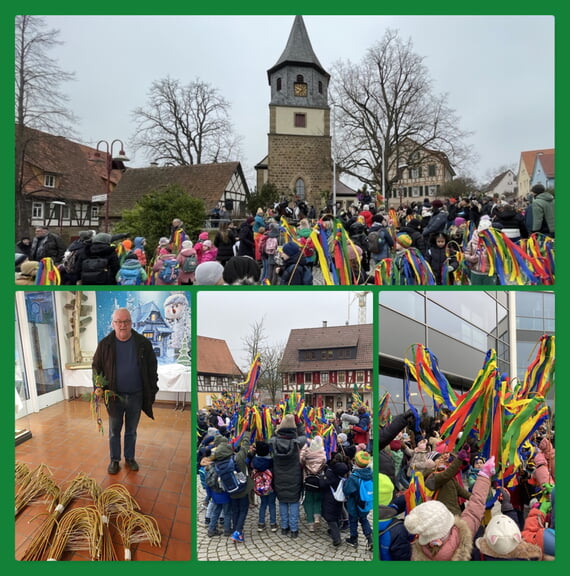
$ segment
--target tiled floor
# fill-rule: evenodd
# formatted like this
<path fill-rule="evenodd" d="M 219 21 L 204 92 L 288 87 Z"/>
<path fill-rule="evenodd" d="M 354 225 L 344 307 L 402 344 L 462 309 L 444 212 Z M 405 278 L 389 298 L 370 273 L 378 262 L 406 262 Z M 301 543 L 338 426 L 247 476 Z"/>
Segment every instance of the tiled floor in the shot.
<path fill-rule="evenodd" d="M 190 497 L 190 442 L 191 414 L 189 408 L 175 410 L 171 404 L 154 404 L 154 421 L 142 415 L 138 430 L 136 459 L 140 467 L 139 472 L 131 472 L 122 461 L 119 473 L 113 476 L 106 474 L 109 460 L 107 429 L 108 416 L 103 413 L 104 435 L 99 434 L 88 401 L 77 399 L 58 403 L 30 416 L 28 422 L 33 437 L 17 446 L 15 452 L 16 461 L 24 463 L 32 470 L 42 462 L 49 467 L 58 486 L 63 488 L 80 473 L 88 475 L 104 489 L 111 484 L 122 483 L 137 501 L 143 513 L 154 517 L 158 523 L 162 539 L 160 548 L 143 542 L 132 548 L 132 560 L 146 560 L 153 561 L 168 560 L 183 561 L 191 558 L 190 531 L 191 522 Z M 30 505 L 19 514 L 15 523 L 16 559 L 21 559 L 34 532 L 42 522 L 46 506 L 38 501 Z M 86 550 L 65 552 L 62 560 L 91 560 Z M 90 503 L 87 499 L 78 499 L 72 504 L 84 506 Z M 121 546 L 117 545 L 119 560 L 123 559 Z"/>

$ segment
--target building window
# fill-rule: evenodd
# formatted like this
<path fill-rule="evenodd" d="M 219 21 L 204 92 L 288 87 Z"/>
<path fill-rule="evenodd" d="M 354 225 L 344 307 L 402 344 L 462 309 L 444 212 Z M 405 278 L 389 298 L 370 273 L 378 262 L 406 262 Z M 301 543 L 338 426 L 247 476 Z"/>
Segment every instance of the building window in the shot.
<path fill-rule="evenodd" d="M 339 385 L 344 385 L 346 382 L 346 373 L 343 371 L 339 371 L 337 374 L 337 381 Z"/>
<path fill-rule="evenodd" d="M 45 174 L 44 177 L 44 186 L 50 188 L 55 188 L 56 183 L 55 180 L 55 175 L 51 174 Z"/>
<path fill-rule="evenodd" d="M 299 200 L 304 200 L 305 198 L 305 186 L 304 182 L 302 178 L 298 178 L 295 184 L 295 192 Z"/>
<path fill-rule="evenodd" d="M 91 220 L 97 220 L 99 217 L 99 207 L 98 205 L 94 205 L 92 206 L 91 207 Z"/>
<path fill-rule="evenodd" d="M 276 81 L 276 89 L 277 91 L 281 91 L 282 87 L 282 80 L 280 76 Z"/>
<path fill-rule="evenodd" d="M 364 371 L 359 370 L 359 371 L 356 372 L 356 382 L 361 383 L 365 382 L 364 381 Z"/>
<path fill-rule="evenodd" d="M 428 196 L 436 196 L 437 194 L 437 192 L 438 186 L 429 186 L 428 189 Z"/>
<path fill-rule="evenodd" d="M 32 218 L 43 218 L 44 208 L 44 207 L 43 203 L 39 202 L 33 202 L 32 205 Z"/>
<path fill-rule="evenodd" d="M 304 375 L 304 380 L 306 384 L 311 384 L 312 382 L 312 372 L 305 372 Z"/>
<path fill-rule="evenodd" d="M 329 382 L 329 372 L 321 372 L 321 377 L 320 375 L 321 383 L 322 385 L 330 383 Z"/>
<path fill-rule="evenodd" d="M 323 85 L 322 81 L 319 81 L 318 84 L 318 90 L 319 94 L 322 94 L 323 92 Z"/>
<path fill-rule="evenodd" d="M 412 197 L 419 197 L 420 195 L 420 187 L 416 186 L 415 186 L 413 187 L 412 188 Z"/>
<path fill-rule="evenodd" d="M 299 83 L 304 83 L 304 76 L 302 75 L 297 75 L 296 78 L 296 82 Z"/>
<path fill-rule="evenodd" d="M 326 350 L 322 350 L 321 353 L 321 360 L 326 360 L 327 358 L 327 352 Z"/>
<path fill-rule="evenodd" d="M 295 113 L 294 116 L 294 123 L 295 127 L 300 128 L 305 128 L 306 126 L 306 114 L 302 113 Z"/>
<path fill-rule="evenodd" d="M 436 166 L 435 164 L 432 164 L 428 165 L 428 176 L 431 177 L 435 177 L 437 173 Z"/>

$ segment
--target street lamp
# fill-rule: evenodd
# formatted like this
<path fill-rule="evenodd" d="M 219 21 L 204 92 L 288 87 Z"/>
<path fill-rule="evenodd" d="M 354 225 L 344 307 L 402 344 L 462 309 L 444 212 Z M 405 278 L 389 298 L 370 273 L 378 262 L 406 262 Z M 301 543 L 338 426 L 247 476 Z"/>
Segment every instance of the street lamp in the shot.
<path fill-rule="evenodd" d="M 407 162 L 402 162 L 398 164 L 395 182 L 397 182 L 401 179 L 401 175 L 404 169 L 405 170 L 408 166 Z M 399 193 L 400 209 L 402 206 L 403 187 L 400 184 L 399 189 Z"/>
<path fill-rule="evenodd" d="M 106 233 L 109 231 L 109 210 L 111 186 L 110 185 L 111 174 L 113 167 L 113 161 L 121 162 L 126 162 L 130 160 L 125 154 L 123 142 L 119 139 L 115 139 L 110 143 L 105 140 L 101 140 L 97 143 L 93 161 L 96 162 L 105 162 L 106 168 L 106 186 L 105 209 L 105 222 L 104 229 Z M 113 158 L 113 149 L 116 144 L 120 144 L 120 149 L 118 155 Z M 105 159 L 101 159 L 101 152 L 105 151 Z M 104 150 L 99 148 L 104 145 Z"/>
<path fill-rule="evenodd" d="M 56 204 L 58 207 L 58 217 L 59 231 L 59 235 L 62 236 L 63 221 L 63 207 L 66 206 L 66 203 L 62 201 L 56 200 L 51 202 L 51 204 L 55 206 Z"/>

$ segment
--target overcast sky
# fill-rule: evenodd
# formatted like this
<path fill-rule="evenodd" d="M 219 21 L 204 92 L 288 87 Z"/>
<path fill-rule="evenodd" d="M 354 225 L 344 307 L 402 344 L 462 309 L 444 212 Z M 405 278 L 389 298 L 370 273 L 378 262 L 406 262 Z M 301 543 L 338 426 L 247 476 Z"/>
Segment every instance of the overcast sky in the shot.
<path fill-rule="evenodd" d="M 244 137 L 244 152 L 240 160 L 249 182 L 253 186 L 253 166 L 266 156 L 270 91 L 266 71 L 276 63 L 286 44 L 294 16 L 50 16 L 45 18 L 49 29 L 59 29 L 62 44 L 50 53 L 64 71 L 75 72 L 77 80 L 62 87 L 80 121 L 76 129 L 82 144 L 94 145 L 99 140 L 123 139 L 133 168 L 148 165 L 148 160 L 129 151 L 128 143 L 133 134 L 132 110 L 145 106 L 151 84 L 167 77 L 178 80 L 184 85 L 198 78 L 212 85 L 231 103 L 231 116 L 237 133 Z M 330 71 L 334 62 L 341 60 L 359 62 L 369 48 L 382 38 L 387 28 L 397 29 L 404 41 L 411 37 L 414 51 L 424 57 L 436 94 L 447 93 L 449 106 L 461 117 L 460 128 L 476 132 L 470 141 L 480 158 L 470 174 L 483 182 L 501 166 L 518 167 L 521 151 L 554 147 L 554 18 L 550 16 L 303 16 L 314 51 L 324 68 Z"/>
<path fill-rule="evenodd" d="M 285 344 L 292 329 L 321 327 L 326 320 L 328 326 L 358 325 L 359 311 L 357 291 L 298 291 L 294 290 L 278 291 L 240 291 L 197 292 L 197 335 L 225 340 L 238 366 L 247 371 L 250 361 L 243 343 L 244 338 L 251 336 L 253 324 L 262 322 L 268 345 Z M 366 293 L 366 323 L 372 323 L 373 319 L 372 293 Z"/>

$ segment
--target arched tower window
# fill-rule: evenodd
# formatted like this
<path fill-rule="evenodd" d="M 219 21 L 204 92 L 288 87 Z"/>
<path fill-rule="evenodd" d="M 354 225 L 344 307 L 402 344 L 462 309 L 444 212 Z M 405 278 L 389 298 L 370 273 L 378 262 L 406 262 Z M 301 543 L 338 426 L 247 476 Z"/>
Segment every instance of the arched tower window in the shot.
<path fill-rule="evenodd" d="M 276 83 L 276 89 L 277 91 L 281 91 L 282 87 L 282 81 L 281 77 L 278 77 Z"/>
<path fill-rule="evenodd" d="M 299 200 L 304 200 L 305 198 L 305 184 L 303 179 L 302 178 L 298 178 L 295 185 L 295 193 Z"/>
<path fill-rule="evenodd" d="M 296 80 L 296 82 L 301 83 L 305 82 L 304 81 L 304 76 L 302 75 L 297 75 Z"/>

